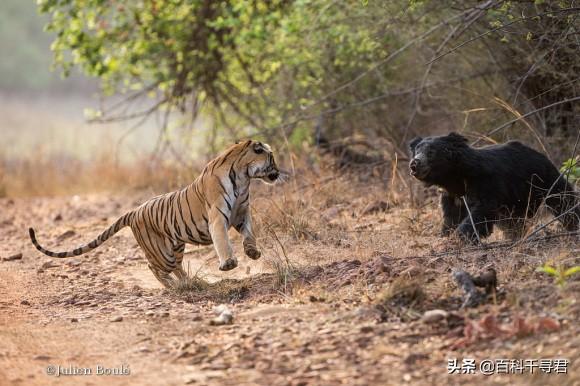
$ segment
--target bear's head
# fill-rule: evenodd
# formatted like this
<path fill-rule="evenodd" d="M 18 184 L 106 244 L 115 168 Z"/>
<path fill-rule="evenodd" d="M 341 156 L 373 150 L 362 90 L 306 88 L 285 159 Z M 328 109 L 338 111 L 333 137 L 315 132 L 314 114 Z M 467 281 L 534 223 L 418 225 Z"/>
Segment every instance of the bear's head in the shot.
<path fill-rule="evenodd" d="M 462 152 L 469 148 L 468 142 L 467 138 L 453 132 L 444 136 L 435 136 L 423 138 L 419 137 L 412 140 L 409 144 L 409 148 L 411 155 L 411 159 L 409 165 L 411 175 L 419 180 L 430 184 L 443 185 L 451 178 L 456 178 L 460 168 L 460 159 Z"/>

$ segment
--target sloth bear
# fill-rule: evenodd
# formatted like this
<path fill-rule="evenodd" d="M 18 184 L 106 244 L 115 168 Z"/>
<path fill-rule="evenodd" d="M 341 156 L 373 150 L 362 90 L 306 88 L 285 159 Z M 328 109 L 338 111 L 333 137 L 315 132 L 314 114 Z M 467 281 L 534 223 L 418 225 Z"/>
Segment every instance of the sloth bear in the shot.
<path fill-rule="evenodd" d="M 464 240 L 474 242 L 489 236 L 495 224 L 505 232 L 507 237 L 514 238 L 521 236 L 525 225 L 525 219 L 533 216 L 544 201 L 553 215 L 560 216 L 558 219 L 568 231 L 578 230 L 580 222 L 580 211 L 577 194 L 546 156 L 519 142 L 515 141 L 479 148 L 470 147 L 466 138 L 456 133 L 451 133 L 445 136 L 417 137 L 408 144 L 412 157 L 409 166 L 411 175 L 428 185 L 436 185 L 443 189 L 441 200 L 443 215 L 442 235 L 447 235 L 456 230 Z M 475 225 L 476 235 L 469 212 Z"/>

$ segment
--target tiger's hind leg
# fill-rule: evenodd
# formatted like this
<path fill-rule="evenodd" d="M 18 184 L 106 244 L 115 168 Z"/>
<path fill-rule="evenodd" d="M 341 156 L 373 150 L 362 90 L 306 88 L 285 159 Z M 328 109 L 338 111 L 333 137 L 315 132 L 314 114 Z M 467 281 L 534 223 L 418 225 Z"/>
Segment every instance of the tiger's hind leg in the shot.
<path fill-rule="evenodd" d="M 187 272 L 183 269 L 183 265 L 182 262 L 185 248 L 185 244 L 181 243 L 183 244 L 175 244 L 173 247 L 173 251 L 176 261 L 176 267 L 174 271 L 173 272 L 179 281 L 188 278 L 188 276 Z"/>
<path fill-rule="evenodd" d="M 148 266 L 156 278 L 167 288 L 172 288 L 175 284 L 175 279 L 170 275 L 177 267 L 175 254 L 173 248 L 173 243 L 167 238 L 149 229 L 142 229 L 139 227 L 132 227 L 133 233 L 139 245 L 143 250 L 148 261 Z"/>
<path fill-rule="evenodd" d="M 148 264 L 149 269 L 150 269 L 159 282 L 161 282 L 165 288 L 173 288 L 175 285 L 175 279 L 171 277 L 169 273 L 150 264 Z"/>

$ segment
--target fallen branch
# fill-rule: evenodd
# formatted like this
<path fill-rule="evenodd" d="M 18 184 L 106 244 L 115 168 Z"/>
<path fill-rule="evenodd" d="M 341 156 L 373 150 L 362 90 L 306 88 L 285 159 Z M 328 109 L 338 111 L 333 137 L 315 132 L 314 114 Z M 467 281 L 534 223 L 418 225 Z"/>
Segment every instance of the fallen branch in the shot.
<path fill-rule="evenodd" d="M 452 276 L 460 288 L 464 291 L 465 295 L 464 301 L 461 307 L 463 308 L 470 307 L 475 307 L 485 302 L 489 295 L 495 294 L 497 285 L 497 277 L 496 272 L 493 268 L 489 268 L 484 274 L 474 277 L 465 271 L 461 270 L 455 271 Z M 481 287 L 485 288 L 485 294 L 478 291 L 476 287 Z"/>

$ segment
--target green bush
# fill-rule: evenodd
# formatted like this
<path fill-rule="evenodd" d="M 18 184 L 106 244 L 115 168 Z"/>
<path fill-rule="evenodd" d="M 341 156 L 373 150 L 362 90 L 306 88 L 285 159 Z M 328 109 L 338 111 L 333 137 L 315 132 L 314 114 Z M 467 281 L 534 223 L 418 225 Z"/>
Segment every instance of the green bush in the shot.
<path fill-rule="evenodd" d="M 580 180 L 580 156 L 569 159 L 565 161 L 559 171 L 566 176 L 567 180 L 572 184 L 577 184 Z"/>

